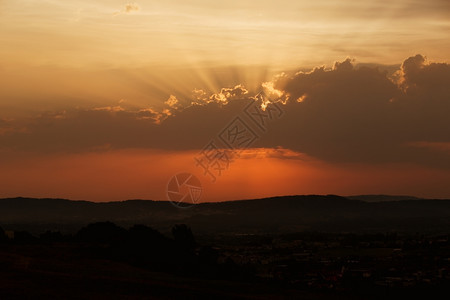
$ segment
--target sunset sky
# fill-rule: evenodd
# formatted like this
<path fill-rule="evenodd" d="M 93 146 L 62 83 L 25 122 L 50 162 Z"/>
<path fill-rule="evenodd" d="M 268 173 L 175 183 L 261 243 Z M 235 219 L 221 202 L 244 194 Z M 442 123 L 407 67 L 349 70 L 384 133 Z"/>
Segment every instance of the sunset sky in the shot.
<path fill-rule="evenodd" d="M 119 0 L 0 0 L 0 197 L 55 197 L 101 201 L 136 199 L 165 200 L 168 180 L 177 173 L 189 172 L 199 177 L 203 187 L 202 202 L 297 194 L 396 194 L 450 199 L 450 0 L 389 0 L 248 1 L 164 0 L 127 2 Z M 246 145 L 244 137 L 239 153 L 214 180 L 196 161 L 214 141 L 221 150 L 230 148 L 222 138 L 239 121 L 255 138 Z M 264 127 L 253 118 L 247 105 L 266 114 Z M 262 91 L 267 97 L 255 96 Z"/>

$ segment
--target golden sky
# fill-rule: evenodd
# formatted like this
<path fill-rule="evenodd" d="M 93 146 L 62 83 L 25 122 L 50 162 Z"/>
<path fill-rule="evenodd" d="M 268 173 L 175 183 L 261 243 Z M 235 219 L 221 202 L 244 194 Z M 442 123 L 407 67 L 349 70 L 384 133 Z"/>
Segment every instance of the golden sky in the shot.
<path fill-rule="evenodd" d="M 310 67 L 351 56 L 361 61 L 389 64 L 395 64 L 410 55 L 420 53 L 440 61 L 448 59 L 447 55 L 450 51 L 449 31 L 450 21 L 450 6 L 446 0 L 421 1 L 417 0 L 388 0 L 366 1 L 344 0 L 296 1 L 287 0 L 271 1 L 232 0 L 223 2 L 202 0 L 186 1 L 149 1 L 129 2 L 117 0 L 86 1 L 80 0 L 55 1 L 47 0 L 2 0 L 0 6 L 1 49 L 0 53 L 3 63 L 14 65 L 37 66 L 48 65 L 81 68 L 162 66 L 235 65 L 264 65 L 279 69 L 297 66 Z"/>
<path fill-rule="evenodd" d="M 172 174 L 185 170 L 196 173 L 208 188 L 206 201 L 288 194 L 323 193 L 352 194 L 374 193 L 407 194 L 429 197 L 450 197 L 450 188 L 444 183 L 450 180 L 450 137 L 448 133 L 450 108 L 450 2 L 446 0 L 376 0 L 260 1 L 238 0 L 222 1 L 192 0 L 142 1 L 131 2 L 116 0 L 0 0 L 0 182 L 0 196 L 67 197 L 102 201 L 131 198 L 162 199 L 165 194 L 165 184 Z M 262 90 L 276 98 L 286 114 L 267 132 L 258 133 L 258 140 L 247 151 L 270 154 L 248 157 L 232 164 L 219 183 L 211 184 L 194 165 L 194 156 L 236 116 L 242 113 L 242 103 Z"/>

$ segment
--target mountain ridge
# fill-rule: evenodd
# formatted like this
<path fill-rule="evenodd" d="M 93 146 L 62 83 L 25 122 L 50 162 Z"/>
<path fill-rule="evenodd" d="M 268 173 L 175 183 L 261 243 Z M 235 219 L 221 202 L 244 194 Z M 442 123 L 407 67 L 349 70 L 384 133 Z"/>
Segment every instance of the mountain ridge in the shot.
<path fill-rule="evenodd" d="M 422 199 L 418 198 L 392 201 L 369 202 L 336 195 L 293 195 L 254 199 L 201 203 L 185 209 L 178 208 L 167 201 L 143 200 L 138 199 L 109 202 L 93 202 L 89 201 L 47 198 L 8 198 L 0 199 L 0 226 L 8 229 L 15 228 L 37 231 L 44 230 L 46 225 L 52 229 L 71 231 L 70 228 L 94 222 L 109 221 L 128 226 L 139 223 L 151 226 L 164 231 L 178 223 L 188 224 L 197 232 L 206 233 L 241 232 L 288 232 L 309 230 L 340 231 L 381 231 L 404 230 L 421 232 L 428 231 L 450 230 L 450 200 Z"/>

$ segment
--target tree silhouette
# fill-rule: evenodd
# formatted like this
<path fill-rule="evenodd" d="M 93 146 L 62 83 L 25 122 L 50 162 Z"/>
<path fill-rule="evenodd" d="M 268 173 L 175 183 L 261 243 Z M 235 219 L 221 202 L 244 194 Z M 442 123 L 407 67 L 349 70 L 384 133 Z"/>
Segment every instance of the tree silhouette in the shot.
<path fill-rule="evenodd" d="M 14 234 L 14 242 L 18 244 L 32 244 L 38 241 L 38 239 L 27 231 L 15 231 Z"/>
<path fill-rule="evenodd" d="M 178 246 L 185 250 L 190 251 L 188 252 L 193 252 L 196 246 L 196 242 L 191 230 L 187 225 L 183 224 L 176 224 L 172 229 L 172 234 Z"/>
<path fill-rule="evenodd" d="M 126 261 L 134 265 L 142 267 L 147 267 L 164 270 L 172 261 L 174 256 L 174 242 L 163 235 L 159 232 L 145 225 L 135 225 L 127 231 L 126 237 L 121 243 L 117 243 L 112 246 L 111 251 L 113 258 Z"/>
<path fill-rule="evenodd" d="M 4 243 L 8 241 L 8 238 L 5 233 L 3 229 L 0 226 L 0 243 Z"/>
<path fill-rule="evenodd" d="M 125 245 L 130 249 L 136 254 L 143 257 L 154 256 L 160 256 L 155 258 L 156 260 L 161 259 L 161 256 L 166 256 L 168 252 L 170 247 L 170 240 L 159 232 L 151 228 L 144 225 L 135 225 L 128 230 L 128 237 Z"/>
<path fill-rule="evenodd" d="M 200 264 L 212 266 L 216 265 L 219 255 L 218 251 L 213 248 L 214 247 L 208 246 L 205 246 L 201 247 L 198 253 L 199 260 Z"/>
<path fill-rule="evenodd" d="M 111 222 L 99 222 L 90 224 L 86 227 L 82 228 L 76 235 L 77 240 L 84 242 L 95 243 L 103 243 L 110 244 L 122 241 L 127 237 L 127 231 L 123 228 L 118 226 Z"/>
<path fill-rule="evenodd" d="M 49 231 L 49 230 L 44 233 L 40 235 L 40 240 L 45 243 L 47 243 L 60 242 L 64 240 L 64 236 L 58 231 L 59 232 Z"/>

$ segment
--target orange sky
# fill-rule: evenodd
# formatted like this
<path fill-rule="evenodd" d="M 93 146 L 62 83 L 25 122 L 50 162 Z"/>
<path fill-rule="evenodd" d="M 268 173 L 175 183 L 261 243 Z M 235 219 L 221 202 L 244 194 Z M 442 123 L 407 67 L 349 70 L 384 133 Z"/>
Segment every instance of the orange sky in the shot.
<path fill-rule="evenodd" d="M 99 153 L 29 157 L 23 157 L 4 163 L 0 172 L 0 186 L 3 197 L 25 196 L 30 197 L 56 197 L 100 201 L 112 201 L 128 199 L 143 199 L 166 200 L 166 186 L 171 177 L 180 172 L 191 172 L 201 180 L 203 189 L 202 202 L 230 200 L 281 195 L 306 194 L 336 194 L 345 195 L 368 194 L 396 194 L 440 198 L 449 197 L 447 191 L 450 173 L 434 169 L 411 165 L 387 164 L 372 166 L 357 164 L 328 164 L 300 155 L 293 157 L 291 151 L 286 151 L 285 157 L 269 155 L 274 150 L 266 149 L 248 149 L 244 157 L 233 162 L 225 172 L 213 183 L 209 176 L 204 176 L 201 169 L 196 167 L 193 159 L 198 153 L 191 151 L 165 153 L 158 151 L 130 150 Z"/>
<path fill-rule="evenodd" d="M 87 1 L 0 0 L 0 198 L 17 196 L 56 197 L 101 201 L 137 198 L 165 200 L 167 180 L 179 172 L 192 172 L 200 178 L 204 186 L 203 202 L 291 194 L 404 194 L 427 197 L 450 198 L 450 137 L 448 133 L 450 109 L 450 2 L 446 0 L 355 1 L 351 0 L 298 1 L 238 0 L 219 2 L 203 0 L 131 1 L 113 0 Z M 245 157 L 234 162 L 215 184 L 195 165 L 194 158 L 211 140 L 218 139 L 220 134 L 239 115 L 258 137 L 246 147 Z M 272 100 L 283 112 L 266 129 L 259 126 L 245 114 L 244 103 L 263 90 Z"/>

